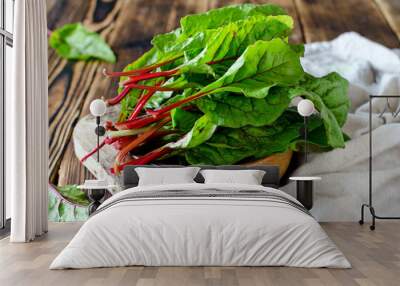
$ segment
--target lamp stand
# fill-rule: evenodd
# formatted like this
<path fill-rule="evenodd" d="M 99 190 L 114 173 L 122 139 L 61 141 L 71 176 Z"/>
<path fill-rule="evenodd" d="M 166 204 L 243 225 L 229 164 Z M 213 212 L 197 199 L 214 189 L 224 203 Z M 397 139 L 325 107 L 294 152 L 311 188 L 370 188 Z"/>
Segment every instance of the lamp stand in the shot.
<path fill-rule="evenodd" d="M 89 215 L 90 215 L 95 212 L 98 207 L 100 206 L 102 198 L 104 197 L 106 190 L 105 188 L 102 188 L 98 189 L 88 189 L 88 197 L 91 202 L 89 206 Z M 106 131 L 104 127 L 100 125 L 101 120 L 100 116 L 96 116 L 96 124 L 95 133 L 97 136 L 97 162 L 100 162 L 100 152 L 99 148 L 100 142 L 100 136 L 104 136 Z"/>
<path fill-rule="evenodd" d="M 305 163 L 307 163 L 308 159 L 308 143 L 307 139 L 308 141 L 307 134 L 308 132 L 307 127 L 308 119 L 307 121 L 307 116 L 304 116 L 304 136 L 305 144 L 304 149 L 305 159 Z"/>
<path fill-rule="evenodd" d="M 100 125 L 100 116 L 96 116 L 96 122 L 97 128 L 96 126 L 95 132 L 97 136 L 97 161 L 100 162 L 100 152 L 99 148 L 100 142 L 100 136 L 104 136 L 106 131 L 104 127 Z"/>

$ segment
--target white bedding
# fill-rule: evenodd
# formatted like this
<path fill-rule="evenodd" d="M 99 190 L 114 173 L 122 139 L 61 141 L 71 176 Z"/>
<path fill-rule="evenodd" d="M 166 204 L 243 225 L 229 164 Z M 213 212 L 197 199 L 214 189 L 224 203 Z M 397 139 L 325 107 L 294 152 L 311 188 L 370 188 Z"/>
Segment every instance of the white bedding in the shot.
<path fill-rule="evenodd" d="M 222 266 L 281 266 L 349 268 L 350 264 L 329 238 L 317 222 L 311 216 L 288 204 L 254 198 L 215 198 L 211 197 L 159 198 L 115 202 L 124 197 L 137 192 L 150 191 L 183 190 L 205 192 L 211 188 L 219 191 L 260 190 L 288 198 L 297 203 L 292 197 L 278 190 L 255 185 L 209 184 L 180 184 L 174 185 L 137 187 L 120 192 L 109 199 L 100 207 L 101 211 L 90 218 L 81 228 L 74 238 L 52 263 L 49 269 L 106 267 L 134 265 L 157 266 L 203 266 L 207 265 Z"/>

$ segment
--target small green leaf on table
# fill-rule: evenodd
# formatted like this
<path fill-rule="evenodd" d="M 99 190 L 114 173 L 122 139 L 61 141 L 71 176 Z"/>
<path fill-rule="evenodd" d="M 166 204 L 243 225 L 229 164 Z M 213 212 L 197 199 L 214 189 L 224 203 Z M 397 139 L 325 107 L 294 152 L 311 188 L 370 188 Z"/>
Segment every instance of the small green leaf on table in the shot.
<path fill-rule="evenodd" d="M 51 32 L 49 40 L 50 46 L 62 57 L 68 60 L 81 60 L 86 61 L 96 59 L 112 63 L 116 62 L 116 56 L 106 42 L 102 39 L 100 35 L 87 29 L 80 23 L 74 23 L 68 24 Z"/>

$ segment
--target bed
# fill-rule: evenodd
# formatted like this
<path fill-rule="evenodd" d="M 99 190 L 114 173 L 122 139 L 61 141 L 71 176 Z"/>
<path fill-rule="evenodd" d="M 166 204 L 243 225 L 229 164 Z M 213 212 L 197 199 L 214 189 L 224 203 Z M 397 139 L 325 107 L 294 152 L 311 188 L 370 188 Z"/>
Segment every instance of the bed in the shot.
<path fill-rule="evenodd" d="M 124 170 L 123 181 L 125 189 L 104 202 L 82 227 L 72 240 L 51 264 L 50 269 L 109 267 L 136 265 L 153 266 L 277 266 L 350 268 L 350 264 L 341 252 L 330 239 L 317 222 L 299 202 L 287 194 L 277 189 L 279 182 L 279 168 L 272 166 L 245 167 L 241 166 L 200 166 L 201 170 L 217 169 L 222 170 L 239 170 L 254 169 L 265 171 L 260 185 L 254 185 L 231 183 L 204 183 L 203 176 L 199 173 L 195 178 L 193 183 L 138 186 L 139 179 L 136 168 L 149 166 L 131 166 Z M 169 166 L 158 166 L 164 168 Z"/>

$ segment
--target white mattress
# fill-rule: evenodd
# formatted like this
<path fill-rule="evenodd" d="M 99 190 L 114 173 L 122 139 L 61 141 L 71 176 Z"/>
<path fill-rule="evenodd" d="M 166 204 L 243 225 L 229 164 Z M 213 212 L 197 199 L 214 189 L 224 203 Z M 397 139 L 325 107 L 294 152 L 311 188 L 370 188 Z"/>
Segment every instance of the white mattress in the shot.
<path fill-rule="evenodd" d="M 131 200 L 127 200 L 115 203 L 119 199 L 135 192 L 173 190 L 202 190 L 212 188 L 219 190 L 262 190 L 288 198 L 296 202 L 293 198 L 278 190 L 260 186 L 220 184 L 182 184 L 161 186 L 139 187 L 126 190 L 112 197 L 101 205 L 102 210 L 86 222 L 68 245 L 51 264 L 50 269 L 104 267 L 136 265 L 155 266 L 273 266 L 318 267 L 349 268 L 350 264 L 341 252 L 330 239 L 313 217 L 288 204 L 253 198 L 200 198 L 196 197 Z"/>

